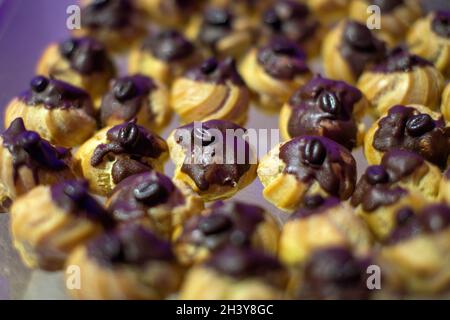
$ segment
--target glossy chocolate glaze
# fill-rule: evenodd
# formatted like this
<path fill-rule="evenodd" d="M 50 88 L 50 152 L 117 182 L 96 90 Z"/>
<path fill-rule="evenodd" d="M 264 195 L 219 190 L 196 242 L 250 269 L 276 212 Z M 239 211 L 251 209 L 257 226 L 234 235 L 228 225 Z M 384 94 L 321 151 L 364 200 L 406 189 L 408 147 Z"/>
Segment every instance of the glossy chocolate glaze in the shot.
<path fill-rule="evenodd" d="M 371 71 L 381 73 L 407 72 L 412 72 L 416 67 L 432 66 L 431 62 L 416 55 L 411 54 L 404 48 L 399 47 L 392 50 L 385 59 L 378 64 L 373 67 Z"/>
<path fill-rule="evenodd" d="M 309 72 L 306 60 L 306 56 L 299 46 L 293 42 L 284 38 L 274 38 L 269 43 L 269 44 L 259 49 L 257 55 L 257 62 L 264 68 L 265 72 L 275 78 L 283 80 L 293 80 L 295 77 Z"/>
<path fill-rule="evenodd" d="M 167 205 L 169 209 L 179 205 L 182 205 L 185 201 L 184 197 L 172 182 L 170 178 L 162 174 L 152 171 L 133 175 L 121 181 L 115 188 L 111 197 L 111 201 L 108 206 L 108 210 L 112 213 L 115 219 L 120 222 L 129 221 L 142 218 L 148 215 L 148 210 L 163 205 Z"/>
<path fill-rule="evenodd" d="M 204 11 L 202 23 L 200 27 L 199 32 L 197 37 L 199 42 L 208 47 L 214 52 L 216 51 L 216 44 L 221 40 L 229 35 L 233 30 L 233 23 L 234 17 L 232 13 L 225 8 L 213 7 L 209 7 Z"/>
<path fill-rule="evenodd" d="M 74 216 L 86 218 L 93 221 L 101 224 L 106 228 L 110 228 L 114 226 L 114 222 L 111 216 L 96 199 L 89 194 L 88 189 L 88 183 L 85 181 L 69 180 L 51 186 L 50 190 L 52 199 L 54 203 L 66 212 L 74 215 Z"/>
<path fill-rule="evenodd" d="M 316 180 L 322 188 L 331 195 L 344 199 L 349 198 L 353 192 L 356 181 L 356 164 L 354 159 L 350 152 L 345 148 L 333 141 L 323 137 L 313 136 L 301 136 L 291 140 L 280 147 L 279 157 L 286 165 L 284 173 L 294 175 L 301 181 L 308 184 L 313 184 Z"/>
<path fill-rule="evenodd" d="M 194 53 L 195 49 L 193 43 L 188 40 L 183 34 L 174 29 L 164 29 L 152 32 L 148 38 L 144 40 L 142 48 L 149 51 L 152 55 L 161 60 L 168 62 L 173 62 L 181 60 L 190 57 Z"/>
<path fill-rule="evenodd" d="M 18 98 L 19 99 L 29 106 L 44 105 L 45 108 L 52 109 L 67 109 L 71 108 L 78 109 L 82 109 L 90 115 L 94 114 L 92 102 L 87 92 L 77 87 L 71 85 L 65 82 L 54 79 L 50 79 L 42 76 L 35 76 L 30 82 L 30 89 L 22 93 Z"/>
<path fill-rule="evenodd" d="M 115 80 L 114 83 L 108 93 L 103 97 L 100 109 L 100 117 L 102 124 L 106 124 L 109 118 L 113 117 L 117 119 L 122 119 L 125 121 L 129 121 L 136 117 L 140 110 L 144 107 L 151 108 L 149 94 L 158 88 L 151 78 L 137 74 L 138 75 L 126 76 Z"/>
<path fill-rule="evenodd" d="M 344 59 L 346 60 L 356 77 L 360 76 L 367 66 L 382 60 L 385 56 L 386 52 L 386 46 L 384 42 L 377 39 L 375 35 L 363 24 L 354 21 L 350 21 L 345 24 L 340 45 L 339 50 Z"/>
<path fill-rule="evenodd" d="M 424 208 L 416 214 L 414 212 L 410 207 L 403 208 L 397 211 L 397 227 L 392 232 L 386 241 L 389 245 L 394 245 L 407 240 L 411 239 L 420 234 L 434 234 L 446 230 L 450 227 L 450 208 L 444 204 L 431 204 Z"/>
<path fill-rule="evenodd" d="M 184 226 L 183 232 L 178 241 L 183 243 L 186 242 L 197 247 L 203 247 L 209 250 L 217 250 L 229 244 L 237 246 L 250 245 L 254 234 L 259 224 L 264 221 L 264 209 L 258 206 L 235 201 L 236 202 L 227 202 L 217 201 L 211 208 L 206 215 L 195 216 L 188 220 Z"/>
<path fill-rule="evenodd" d="M 356 88 L 342 81 L 336 81 L 317 76 L 300 88 L 293 95 L 288 104 L 291 109 L 291 115 L 288 121 L 287 128 L 288 132 L 291 137 L 295 137 L 303 135 L 320 135 L 336 141 L 350 150 L 356 146 L 357 131 L 357 126 L 353 116 L 353 112 L 354 106 L 362 99 L 362 93 Z"/>
<path fill-rule="evenodd" d="M 338 247 L 330 247 L 315 252 L 307 262 L 303 271 L 304 275 L 297 298 L 302 299 L 316 299 L 320 300 L 324 299 L 353 300 L 368 299 L 370 295 L 370 291 L 367 287 L 366 282 L 368 261 L 359 259 L 346 249 Z"/>
<path fill-rule="evenodd" d="M 180 145 L 186 153 L 185 160 L 180 170 L 190 177 L 201 191 L 208 190 L 211 185 L 234 187 L 238 184 L 240 179 L 250 168 L 251 151 L 248 143 L 242 137 L 226 138 L 227 129 L 237 134 L 247 132 L 245 129 L 231 122 L 223 120 L 212 120 L 201 123 L 190 123 L 175 130 L 175 141 Z M 218 134 L 216 138 L 214 134 Z"/>
<path fill-rule="evenodd" d="M 167 151 L 167 147 L 162 139 L 155 134 L 138 125 L 133 120 L 131 121 L 111 128 L 107 133 L 107 143 L 98 145 L 95 149 L 91 158 L 91 165 L 95 167 L 99 165 L 107 154 L 112 153 L 115 155 L 116 162 L 113 166 L 112 171 L 112 175 L 114 183 L 118 183 L 125 178 L 133 174 L 151 170 L 151 167 L 141 159 L 145 158 L 158 158 L 163 152 Z"/>
<path fill-rule="evenodd" d="M 206 82 L 214 84 L 224 84 L 230 82 L 236 85 L 241 86 L 246 86 L 244 81 L 237 70 L 235 60 L 231 58 L 227 58 L 221 61 L 219 61 L 213 57 L 206 60 L 200 65 L 192 69 L 188 70 L 184 77 L 195 81 Z"/>
<path fill-rule="evenodd" d="M 337 206 L 340 204 L 340 200 L 338 198 L 332 197 L 325 198 L 318 194 L 313 195 L 309 195 L 305 196 L 303 200 L 302 207 L 292 214 L 290 218 L 291 220 L 298 219 L 304 219 L 314 215 L 321 214 L 328 211 L 328 210 Z"/>
<path fill-rule="evenodd" d="M 59 44 L 59 51 L 62 57 L 64 57 L 70 64 L 71 68 L 83 75 L 90 75 L 96 73 L 102 73 L 115 74 L 115 67 L 106 50 L 103 44 L 92 38 L 88 37 L 83 37 L 81 38 L 71 38 L 64 41 Z M 57 74 L 59 70 L 52 70 L 52 74 Z"/>
<path fill-rule="evenodd" d="M 364 211 L 368 212 L 372 212 L 381 207 L 388 206 L 395 203 L 401 198 L 408 194 L 407 190 L 397 185 L 397 183 L 411 175 L 420 167 L 425 163 L 422 157 L 412 152 L 401 150 L 391 150 L 383 156 L 381 164 L 368 167 L 366 171 L 360 178 L 350 203 L 355 207 L 361 204 Z"/>
<path fill-rule="evenodd" d="M 283 0 L 281 1 L 277 1 L 263 13 L 263 22 L 266 30 L 271 34 L 283 36 L 288 38 L 300 44 L 303 44 L 315 35 L 316 32 L 319 27 L 319 23 L 311 14 L 307 5 L 291 0 Z"/>
<path fill-rule="evenodd" d="M 26 130 L 22 118 L 16 118 L 10 125 L 1 135 L 3 146 L 10 152 L 12 159 L 14 181 L 17 180 L 20 168 L 25 166 L 32 171 L 34 182 L 39 184 L 39 178 L 38 174 L 39 170 L 55 171 L 55 172 L 69 169 L 67 163 L 71 157 L 69 149 L 53 146 L 47 141 L 41 138 L 39 134 L 33 131 Z"/>
<path fill-rule="evenodd" d="M 386 116 L 379 121 L 378 128 L 374 136 L 373 147 L 380 152 L 385 152 L 394 149 L 400 149 L 414 152 L 443 169 L 446 167 L 447 161 L 450 151 L 449 139 L 450 135 L 450 129 L 448 129 L 442 119 L 434 120 L 427 114 L 420 114 L 415 108 L 398 105 L 391 108 Z"/>
<path fill-rule="evenodd" d="M 234 246 L 228 246 L 216 252 L 205 264 L 206 267 L 212 268 L 221 274 L 235 278 L 241 279 L 246 278 L 261 277 L 267 281 L 271 281 L 270 276 L 278 272 L 283 272 L 284 269 L 280 262 L 274 257 L 266 253 L 250 248 L 252 247 Z"/>
<path fill-rule="evenodd" d="M 120 29 L 125 28 L 131 25 L 133 14 L 136 10 L 131 0 L 95 0 L 81 9 L 81 22 L 82 26 L 94 29 Z"/>
<path fill-rule="evenodd" d="M 105 233 L 88 243 L 87 248 L 87 253 L 88 257 L 100 265 L 108 268 L 118 266 L 144 266 L 148 263 L 155 261 L 174 262 L 175 259 L 171 247 L 170 243 L 160 239 L 147 229 L 137 224 L 130 223 L 122 225 L 113 231 Z"/>
<path fill-rule="evenodd" d="M 404 0 L 370 0 L 367 2 L 371 5 L 374 5 L 378 6 L 383 14 L 388 14 L 395 10 L 398 7 L 404 4 Z"/>
<path fill-rule="evenodd" d="M 450 38 L 450 11 L 439 11 L 437 12 L 436 12 L 432 21 L 431 26 L 433 31 L 440 36 L 446 38 Z"/>

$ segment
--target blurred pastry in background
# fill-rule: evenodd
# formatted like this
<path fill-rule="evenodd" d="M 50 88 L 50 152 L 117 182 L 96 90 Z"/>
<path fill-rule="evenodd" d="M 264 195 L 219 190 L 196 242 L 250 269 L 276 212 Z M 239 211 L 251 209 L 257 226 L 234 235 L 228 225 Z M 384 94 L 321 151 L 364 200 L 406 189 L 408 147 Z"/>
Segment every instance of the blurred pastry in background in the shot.
<path fill-rule="evenodd" d="M 349 7 L 351 0 L 299 0 L 299 2 L 306 3 L 309 7 L 315 14 L 322 23 L 327 26 L 331 26 L 340 20 L 347 17 L 348 13 Z"/>
<path fill-rule="evenodd" d="M 191 16 L 198 14 L 205 1 L 203 0 L 135 0 L 136 6 L 143 11 L 150 20 L 151 21 L 169 27 L 175 27 L 182 29 Z"/>
<path fill-rule="evenodd" d="M 449 204 L 450 204 L 450 167 L 443 173 L 442 178 L 440 181 L 439 192 L 438 199 L 444 201 Z"/>
<path fill-rule="evenodd" d="M 443 92 L 442 99 L 442 101 L 440 110 L 442 113 L 446 121 L 449 122 L 450 120 L 450 83 L 448 83 Z"/>

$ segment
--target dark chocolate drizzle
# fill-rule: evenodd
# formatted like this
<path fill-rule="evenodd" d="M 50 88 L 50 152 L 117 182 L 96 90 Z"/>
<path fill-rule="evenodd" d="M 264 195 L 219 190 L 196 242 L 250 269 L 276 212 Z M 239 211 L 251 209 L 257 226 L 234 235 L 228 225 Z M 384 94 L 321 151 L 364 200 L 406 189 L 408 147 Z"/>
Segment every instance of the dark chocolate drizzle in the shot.
<path fill-rule="evenodd" d="M 359 77 L 368 65 L 381 61 L 385 57 L 386 51 L 386 46 L 384 42 L 376 38 L 376 36 L 363 24 L 354 21 L 350 21 L 345 24 L 342 36 L 341 45 L 339 50 L 345 60 L 347 61 L 355 76 Z"/>
<path fill-rule="evenodd" d="M 350 152 L 345 148 L 333 141 L 323 137 L 313 136 L 301 136 L 291 140 L 280 147 L 279 157 L 286 165 L 284 173 L 294 175 L 301 181 L 310 185 L 316 180 L 322 188 L 331 195 L 338 197 L 343 200 L 349 198 L 353 192 L 356 181 L 356 164 L 354 159 Z M 347 163 L 348 159 L 351 162 Z"/>
<path fill-rule="evenodd" d="M 422 114 L 412 107 L 398 105 L 391 108 L 386 116 L 379 121 L 378 128 L 374 136 L 373 146 L 377 151 L 385 152 L 394 149 L 408 150 L 418 154 L 427 160 L 437 165 L 443 169 L 446 167 L 447 161 L 450 151 L 450 130 L 446 127 L 443 119 L 433 120 L 428 114 Z"/>
<path fill-rule="evenodd" d="M 353 116 L 353 107 L 362 99 L 362 93 L 356 88 L 342 81 L 335 81 L 317 76 L 310 81 L 295 92 L 288 103 L 291 108 L 291 115 L 287 125 L 288 132 L 291 137 L 295 137 L 303 135 L 322 135 L 339 143 L 351 151 L 356 145 L 357 131 L 357 126 Z"/>
<path fill-rule="evenodd" d="M 53 146 L 47 141 L 41 138 L 39 134 L 33 131 L 27 131 L 22 118 L 16 118 L 10 125 L 1 135 L 3 142 L 3 147 L 9 150 L 12 157 L 14 181 L 17 180 L 20 168 L 25 166 L 31 170 L 33 174 L 34 182 L 39 184 L 39 177 L 38 173 L 40 169 L 51 171 L 60 171 L 69 169 L 67 163 L 70 158 L 70 153 L 69 149 Z"/>
<path fill-rule="evenodd" d="M 389 52 L 386 58 L 378 64 L 373 67 L 372 70 L 374 72 L 383 73 L 406 72 L 412 72 L 416 67 L 432 66 L 431 62 L 416 55 L 410 54 L 406 49 L 401 47 L 397 47 Z"/>
<path fill-rule="evenodd" d="M 122 29 L 132 25 L 132 20 L 133 14 L 136 10 L 131 0 L 95 0 L 81 9 L 81 22 L 82 26 L 94 29 L 114 29 L 112 30 Z"/>
<path fill-rule="evenodd" d="M 381 164 L 368 167 L 366 171 L 359 180 L 354 194 L 351 200 L 351 204 L 355 207 L 361 204 L 364 211 L 368 212 L 372 212 L 379 208 L 393 204 L 409 192 L 396 184 L 413 173 L 425 163 L 422 157 L 412 152 L 401 150 L 392 150 L 384 154 Z"/>
<path fill-rule="evenodd" d="M 316 194 L 314 195 L 309 195 L 305 196 L 303 200 L 302 207 L 292 214 L 290 218 L 291 220 L 298 219 L 304 219 L 310 217 L 314 215 L 321 214 L 328 211 L 328 210 L 337 206 L 341 203 L 339 199 L 334 197 L 323 198 L 320 194 Z"/>
<path fill-rule="evenodd" d="M 224 38 L 228 36 L 233 30 L 233 23 L 234 17 L 232 13 L 225 8 L 213 7 L 209 7 L 204 11 L 202 23 L 197 37 L 199 42 L 206 46 L 215 53 L 216 51 L 216 46 L 219 41 Z"/>
<path fill-rule="evenodd" d="M 242 278 L 257 277 L 265 278 L 270 277 L 271 274 L 284 271 L 284 269 L 280 262 L 274 257 L 268 254 L 250 247 L 236 246 L 228 246 L 216 252 L 205 264 L 207 267 L 215 269 L 219 273 L 235 278 L 242 279 Z"/>
<path fill-rule="evenodd" d="M 197 247 L 204 247 L 211 251 L 220 249 L 229 244 L 237 246 L 250 245 L 254 233 L 258 225 L 264 221 L 264 211 L 261 207 L 240 202 L 224 202 L 220 201 L 215 203 L 207 214 L 195 216 L 188 220 L 184 226 L 182 234 L 178 241 L 183 242 L 187 242 Z"/>
<path fill-rule="evenodd" d="M 306 264 L 304 270 L 304 275 L 297 298 L 302 299 L 312 299 L 355 300 L 368 299 L 370 295 L 370 291 L 367 287 L 366 280 L 366 272 L 369 262 L 355 257 L 351 252 L 344 248 L 336 247 L 332 247 L 315 251 Z"/>
<path fill-rule="evenodd" d="M 404 0 L 369 0 L 369 4 L 378 6 L 383 14 L 388 14 L 395 10 L 398 7 L 404 4 Z"/>
<path fill-rule="evenodd" d="M 187 78 L 196 81 L 213 83 L 214 84 L 224 84 L 229 81 L 234 84 L 240 86 L 245 86 L 245 83 L 236 68 L 235 60 L 231 58 L 227 58 L 221 61 L 214 58 L 209 58 L 200 65 L 188 71 L 185 76 Z"/>
<path fill-rule="evenodd" d="M 112 153 L 116 156 L 116 161 L 113 166 L 112 173 L 113 180 L 116 184 L 125 178 L 133 174 L 151 170 L 151 167 L 143 161 L 143 158 L 158 158 L 163 152 L 167 151 L 167 147 L 162 139 L 155 134 L 138 125 L 133 120 L 131 121 L 111 128 L 107 133 L 107 143 L 98 145 L 94 151 L 91 160 L 91 165 L 95 167 L 99 165 L 107 154 Z"/>
<path fill-rule="evenodd" d="M 450 38 L 450 11 L 439 11 L 437 12 L 436 12 L 433 18 L 431 25 L 433 31 L 440 36 L 446 38 Z"/>
<path fill-rule="evenodd" d="M 307 5 L 290 0 L 284 0 L 280 1 L 277 1 L 263 13 L 263 21 L 265 28 L 270 34 L 282 36 L 286 37 L 299 44 L 302 45 L 315 35 L 320 25 L 318 21 L 311 14 Z"/>
<path fill-rule="evenodd" d="M 306 62 L 306 56 L 297 44 L 285 38 L 274 38 L 269 43 L 269 44 L 259 49 L 257 55 L 258 62 L 268 74 L 278 79 L 287 80 L 291 80 L 298 76 L 310 72 Z"/>
<path fill-rule="evenodd" d="M 120 226 L 112 231 L 105 233 L 88 243 L 87 248 L 87 253 L 90 258 L 95 260 L 100 265 L 104 267 L 110 267 L 127 265 L 132 266 L 142 266 L 153 261 L 175 262 L 175 260 L 170 243 L 158 238 L 150 231 L 146 228 L 137 224 L 129 223 Z"/>
<path fill-rule="evenodd" d="M 73 69 L 84 75 L 90 75 L 94 73 L 99 73 L 106 72 L 111 74 L 115 73 L 114 65 L 107 52 L 103 44 L 92 38 L 88 37 L 83 37 L 81 38 L 71 38 L 64 41 L 59 44 L 59 51 L 62 57 L 68 60 L 72 69 Z"/>
<path fill-rule="evenodd" d="M 104 228 L 110 228 L 114 226 L 114 222 L 111 216 L 96 199 L 89 194 L 88 189 L 88 184 L 86 181 L 69 180 L 54 185 L 50 188 L 52 199 L 57 205 L 66 212 L 78 217 L 82 217 L 102 224 Z"/>
<path fill-rule="evenodd" d="M 43 104 L 47 109 L 70 109 L 68 108 L 82 109 L 90 115 L 94 114 L 92 102 L 88 93 L 80 88 L 71 85 L 65 82 L 54 79 L 50 79 L 42 76 L 35 76 L 30 82 L 30 88 L 19 96 L 19 99 L 29 106 L 34 106 Z"/>
<path fill-rule="evenodd" d="M 180 170 L 189 176 L 195 183 L 200 190 L 205 191 L 212 185 L 236 187 L 240 179 L 250 168 L 251 153 L 249 144 L 243 138 L 239 136 L 239 132 L 246 133 L 245 129 L 231 122 L 223 120 L 211 120 L 201 123 L 191 123 L 176 129 L 175 136 L 176 142 L 180 145 L 186 153 L 185 160 Z M 235 139 L 227 139 L 227 130 L 236 133 Z"/>
<path fill-rule="evenodd" d="M 115 80 L 109 92 L 103 97 L 100 109 L 100 118 L 103 125 L 105 125 L 110 117 L 121 119 L 125 121 L 129 121 L 136 117 L 142 107 L 149 107 L 149 94 L 158 88 L 151 78 L 138 74 L 136 75 L 123 77 Z"/>
<path fill-rule="evenodd" d="M 152 171 L 133 175 L 121 181 L 115 188 L 111 197 L 111 201 L 108 206 L 108 209 L 113 215 L 116 220 L 122 222 L 130 221 L 142 218 L 148 216 L 148 209 L 168 204 L 173 207 L 184 203 L 184 198 L 180 191 L 175 187 L 170 178 L 162 174 Z"/>
<path fill-rule="evenodd" d="M 144 40 L 143 45 L 143 49 L 151 52 L 153 56 L 161 60 L 168 62 L 173 62 L 181 60 L 186 58 L 192 55 L 195 51 L 195 47 L 183 34 L 178 31 L 174 29 L 165 29 L 161 30 L 157 30 L 150 34 L 148 38 Z"/>
<path fill-rule="evenodd" d="M 397 225 L 385 242 L 390 245 L 394 245 L 412 238 L 420 234 L 435 234 L 448 229 L 450 225 L 450 208 L 444 204 L 431 204 L 424 208 L 416 214 L 414 212 L 411 208 L 406 207 L 398 210 L 396 214 Z"/>

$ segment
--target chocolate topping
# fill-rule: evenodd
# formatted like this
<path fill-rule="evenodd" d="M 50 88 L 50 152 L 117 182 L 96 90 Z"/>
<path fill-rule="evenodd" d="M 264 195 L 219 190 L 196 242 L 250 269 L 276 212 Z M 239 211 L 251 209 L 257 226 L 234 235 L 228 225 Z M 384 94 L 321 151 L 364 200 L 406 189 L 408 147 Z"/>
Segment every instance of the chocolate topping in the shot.
<path fill-rule="evenodd" d="M 174 207 L 184 203 L 184 198 L 169 178 L 162 174 L 153 171 L 149 172 L 147 172 L 130 176 L 119 183 L 115 188 L 109 204 L 108 209 L 113 215 L 116 220 L 121 221 L 128 221 L 148 216 L 148 210 L 155 207 L 168 204 Z"/>
<path fill-rule="evenodd" d="M 368 2 L 372 5 L 375 5 L 379 7 L 382 13 L 388 14 L 389 13 L 396 9 L 398 7 L 404 4 L 404 0 L 371 0 Z"/>
<path fill-rule="evenodd" d="M 17 118 L 10 124 L 9 128 L 4 131 L 1 136 L 3 140 L 3 147 L 9 150 L 12 157 L 14 182 L 18 177 L 19 169 L 24 166 L 28 168 L 32 171 L 35 184 L 39 183 L 39 177 L 38 173 L 40 169 L 51 171 L 60 171 L 68 169 L 66 162 L 70 157 L 70 150 L 60 147 L 54 147 L 47 141 L 41 138 L 37 132 L 26 130 L 24 123 L 22 118 Z"/>
<path fill-rule="evenodd" d="M 52 200 L 62 209 L 66 212 L 74 215 L 78 217 L 83 217 L 102 224 L 106 228 L 110 228 L 114 226 L 114 222 L 111 216 L 94 197 L 91 196 L 88 191 L 88 185 L 86 181 L 70 180 L 51 186 L 51 192 Z"/>
<path fill-rule="evenodd" d="M 342 55 L 348 63 L 356 77 L 360 76 L 366 67 L 383 59 L 386 53 L 386 48 L 385 43 L 377 39 L 375 35 L 363 24 L 353 21 L 346 22 L 343 32 L 342 44 L 339 49 Z"/>
<path fill-rule="evenodd" d="M 229 81 L 234 84 L 240 86 L 246 86 L 242 78 L 238 72 L 236 68 L 235 60 L 231 58 L 227 58 L 223 61 L 219 61 L 214 58 L 210 58 L 205 60 L 201 65 L 188 71 L 185 75 L 187 78 L 195 81 L 208 82 L 215 84 L 224 84 Z"/>
<path fill-rule="evenodd" d="M 238 183 L 241 177 L 250 169 L 251 159 L 251 152 L 249 144 L 243 138 L 240 134 L 245 134 L 245 129 L 231 122 L 223 120 L 211 120 L 201 123 L 191 123 L 177 129 L 175 133 L 175 139 L 177 143 L 181 145 L 186 154 L 184 163 L 181 168 L 181 171 L 189 176 L 196 184 L 200 190 L 205 191 L 212 185 L 235 187 Z"/>
<path fill-rule="evenodd" d="M 173 29 L 166 29 L 164 30 L 159 30 L 153 33 L 144 41 L 143 46 L 143 50 L 148 50 L 157 58 L 167 62 L 172 62 L 184 59 L 190 56 L 194 53 L 195 49 L 194 45 L 179 32 Z"/>
<path fill-rule="evenodd" d="M 203 44 L 207 46 L 215 53 L 216 48 L 216 44 L 222 39 L 228 36 L 232 32 L 233 26 L 233 22 L 234 18 L 230 11 L 224 8 L 212 7 L 208 7 L 205 11 L 203 15 L 203 19 L 198 36 L 198 40 Z"/>
<path fill-rule="evenodd" d="M 303 299 L 335 299 L 339 300 L 360 299 L 368 299 L 370 294 L 366 284 L 366 270 L 368 263 L 353 256 L 351 252 L 343 248 L 333 247 L 316 251 L 307 262 L 304 271 L 304 275 L 298 294 L 298 298 Z"/>
<path fill-rule="evenodd" d="M 267 277 L 265 281 L 270 281 L 270 275 L 274 273 L 284 271 L 283 267 L 279 261 L 274 257 L 263 252 L 247 247 L 227 246 L 214 254 L 205 264 L 207 267 L 215 269 L 216 271 L 228 276 L 239 279 L 251 277 L 259 277 L 263 278 Z"/>
<path fill-rule="evenodd" d="M 108 54 L 105 48 L 101 43 L 90 37 L 85 37 L 81 38 L 70 38 L 59 44 L 59 51 L 62 56 L 69 61 L 71 68 L 84 75 L 89 75 L 96 73 L 107 72 L 113 74 L 115 71 L 113 63 Z"/>
<path fill-rule="evenodd" d="M 216 250 L 229 244 L 237 246 L 250 245 L 252 238 L 257 227 L 260 223 L 264 221 L 264 210 L 260 207 L 240 202 L 225 202 L 219 201 L 214 204 L 206 215 L 195 216 L 188 220 L 184 226 L 183 233 L 178 241 L 187 242 L 198 247 L 204 247 L 210 250 Z"/>
<path fill-rule="evenodd" d="M 291 137 L 295 137 L 305 135 L 321 135 L 333 140 L 343 145 L 350 150 L 356 146 L 357 126 L 352 114 L 355 104 L 361 100 L 362 96 L 361 92 L 356 88 L 341 81 L 334 81 L 317 76 L 310 81 L 295 92 L 289 102 L 291 109 L 291 115 L 288 122 L 287 127 L 288 132 Z"/>
<path fill-rule="evenodd" d="M 157 88 L 156 84 L 148 77 L 141 75 L 134 75 L 132 76 L 128 76 L 117 79 L 108 93 L 103 97 L 100 110 L 100 116 L 102 124 L 106 124 L 109 118 L 112 117 L 129 121 L 137 116 L 142 107 L 150 107 L 149 104 L 150 101 L 149 94 Z"/>
<path fill-rule="evenodd" d="M 413 71 L 415 67 L 431 66 L 432 64 L 428 61 L 416 55 L 411 55 L 408 51 L 401 47 L 397 47 L 390 52 L 385 59 L 378 64 L 373 67 L 372 71 L 376 72 L 385 73 L 404 72 L 408 72 Z"/>
<path fill-rule="evenodd" d="M 263 22 L 266 28 L 269 33 L 286 37 L 299 44 L 303 44 L 315 35 L 316 32 L 319 27 L 319 23 L 310 13 L 309 9 L 306 5 L 290 0 L 283 0 L 281 1 L 276 1 L 273 6 L 266 10 L 263 15 Z"/>
<path fill-rule="evenodd" d="M 132 20 L 131 20 L 136 9 L 133 5 L 132 1 L 128 0 L 93 0 L 92 2 L 82 9 L 81 16 L 81 22 L 82 26 L 94 29 L 120 29 L 125 28 L 132 24 Z"/>
<path fill-rule="evenodd" d="M 313 195 L 309 195 L 304 197 L 303 202 L 303 207 L 298 210 L 292 215 L 291 215 L 290 219 L 302 219 L 307 218 L 314 215 L 323 213 L 327 211 L 331 208 L 334 208 L 340 204 L 340 199 L 333 197 L 329 197 L 325 199 L 320 195 L 317 194 Z"/>
<path fill-rule="evenodd" d="M 309 72 L 309 69 L 306 63 L 306 56 L 299 46 L 289 40 L 282 38 L 275 38 L 268 45 L 263 47 L 259 50 L 257 55 L 258 63 L 263 66 L 265 72 L 276 78 L 286 80 L 291 80 L 295 77 Z"/>
<path fill-rule="evenodd" d="M 432 234 L 440 232 L 447 229 L 450 225 L 450 208 L 444 204 L 432 204 L 422 209 L 419 213 L 415 214 L 411 208 L 403 208 L 397 211 L 396 217 L 397 219 L 397 226 L 386 240 L 387 244 L 393 245 L 412 238 L 417 235 L 422 234 Z"/>
<path fill-rule="evenodd" d="M 446 38 L 450 38 L 450 11 L 439 11 L 435 13 L 435 14 L 431 24 L 432 28 L 433 31 L 440 36 Z"/>
<path fill-rule="evenodd" d="M 448 167 L 444 174 L 445 178 L 450 179 L 450 167 Z"/>
<path fill-rule="evenodd" d="M 351 204 L 355 207 L 361 204 L 364 211 L 368 212 L 372 212 L 381 207 L 393 204 L 409 192 L 396 184 L 414 173 L 418 168 L 424 164 L 423 158 L 412 152 L 400 150 L 393 150 L 388 152 L 383 156 L 381 164 L 368 167 L 366 171 L 359 180 L 354 194 L 351 200 Z"/>
<path fill-rule="evenodd" d="M 142 266 L 153 261 L 159 261 L 172 262 L 175 260 L 170 243 L 157 238 L 154 234 L 147 229 L 137 224 L 130 223 L 121 226 L 114 230 L 103 234 L 87 244 L 87 252 L 88 256 L 96 261 L 100 265 L 104 267 L 113 267 L 119 265 Z"/>
<path fill-rule="evenodd" d="M 62 109 L 74 108 L 79 109 L 83 109 L 90 115 L 94 114 L 92 102 L 87 92 L 77 87 L 75 87 L 65 82 L 40 76 L 35 76 L 30 83 L 30 88 L 19 96 L 19 99 L 29 106 L 43 105 L 49 109 L 59 108 Z"/>
<path fill-rule="evenodd" d="M 322 188 L 331 195 L 339 197 L 341 199 L 347 199 L 353 192 L 356 181 L 356 166 L 355 161 L 350 152 L 346 149 L 333 141 L 323 137 L 313 136 L 303 136 L 295 138 L 284 144 L 280 148 L 279 158 L 286 164 L 284 171 L 285 173 L 294 175 L 304 183 L 311 184 L 317 181 Z"/>
<path fill-rule="evenodd" d="M 163 152 L 167 151 L 167 147 L 162 139 L 155 134 L 138 125 L 133 120 L 131 121 L 111 128 L 107 133 L 107 138 L 108 142 L 105 144 L 99 144 L 94 151 L 91 160 L 91 165 L 95 167 L 99 165 L 107 154 L 112 153 L 116 155 L 117 161 L 113 166 L 112 175 L 114 183 L 118 183 L 125 178 L 133 174 L 143 172 L 151 169 L 149 165 L 142 158 L 158 158 Z"/>
<path fill-rule="evenodd" d="M 378 128 L 374 136 L 373 145 L 376 150 L 384 152 L 394 149 L 400 149 L 415 152 L 427 160 L 445 169 L 450 151 L 449 140 L 450 132 L 442 119 L 434 120 L 428 115 L 419 113 L 420 112 L 412 107 L 398 105 L 391 108 L 386 116 L 379 121 Z"/>

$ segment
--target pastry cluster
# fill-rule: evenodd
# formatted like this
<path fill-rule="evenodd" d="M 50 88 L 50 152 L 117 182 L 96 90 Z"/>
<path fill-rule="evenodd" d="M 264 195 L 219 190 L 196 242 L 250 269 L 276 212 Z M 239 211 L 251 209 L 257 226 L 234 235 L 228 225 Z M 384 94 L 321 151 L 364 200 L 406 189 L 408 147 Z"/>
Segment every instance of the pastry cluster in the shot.
<path fill-rule="evenodd" d="M 50 44 L 44 51 L 28 86 L 4 108 L 4 129 L 0 135 L 0 210 L 9 213 L 13 244 L 26 266 L 56 272 L 76 265 L 80 270 L 81 289 L 68 289 L 68 294 L 75 299 L 337 299 L 446 298 L 450 292 L 450 83 L 450 10 L 425 11 L 419 0 L 133 0 L 82 0 L 81 28 L 61 42 Z M 247 125 L 258 111 L 278 120 L 282 139 L 261 156 L 251 138 L 253 133 Z M 373 265 L 381 269 L 382 290 L 372 290 L 368 285 Z M 242 189 L 260 183 L 261 197 L 260 203 L 252 203 Z M 380 11 L 380 28 L 371 28 L 371 9 Z M 171 159 L 173 172 L 164 164 Z M 166 130 L 173 118 L 177 123 Z"/>

